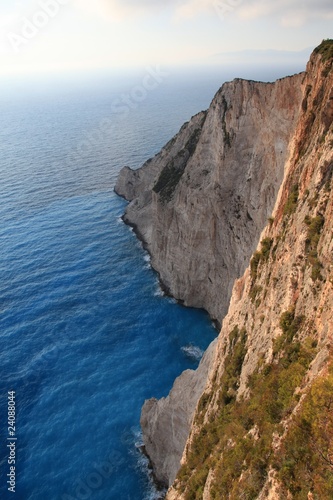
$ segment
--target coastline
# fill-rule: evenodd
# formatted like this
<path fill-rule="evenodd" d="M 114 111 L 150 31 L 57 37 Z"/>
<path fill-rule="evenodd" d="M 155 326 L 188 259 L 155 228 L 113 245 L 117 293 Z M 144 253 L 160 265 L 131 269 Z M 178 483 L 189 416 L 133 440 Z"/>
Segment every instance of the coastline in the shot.
<path fill-rule="evenodd" d="M 208 314 L 210 320 L 216 331 L 218 336 L 221 329 L 222 325 L 217 319 L 213 318 L 207 310 L 203 308 L 199 307 L 199 308 L 191 306 L 186 305 L 184 300 L 176 298 L 171 291 L 164 282 L 162 277 L 159 271 L 153 266 L 152 261 L 153 256 L 148 244 L 140 231 L 138 226 L 136 223 L 129 221 L 126 217 L 126 212 L 120 217 L 124 224 L 133 229 L 135 235 L 142 245 L 143 249 L 147 252 L 150 257 L 150 264 L 157 276 L 160 288 L 164 296 L 174 299 L 176 302 L 178 304 L 191 310 L 191 308 L 203 311 Z M 116 188 L 114 188 L 114 192 L 121 198 L 128 202 L 128 200 L 122 195 L 117 192 Z"/>

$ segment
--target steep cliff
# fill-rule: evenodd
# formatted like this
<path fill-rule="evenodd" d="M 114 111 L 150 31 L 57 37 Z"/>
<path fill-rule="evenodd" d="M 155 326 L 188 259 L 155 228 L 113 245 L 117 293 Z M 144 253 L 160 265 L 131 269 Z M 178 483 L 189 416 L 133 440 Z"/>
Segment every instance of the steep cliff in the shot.
<path fill-rule="evenodd" d="M 333 360 L 332 356 L 333 316 L 333 198 L 332 187 L 333 165 L 333 41 L 326 41 L 313 52 L 303 82 L 302 110 L 292 140 L 290 157 L 285 167 L 285 175 L 271 219 L 261 235 L 261 241 L 244 274 L 234 285 L 228 314 L 224 320 L 208 375 L 205 389 L 197 407 L 177 478 L 167 496 L 168 500 L 213 499 L 329 499 L 333 498 Z"/>
<path fill-rule="evenodd" d="M 156 478 L 165 486 L 173 483 L 180 466 L 180 461 L 189 432 L 196 405 L 204 390 L 215 349 L 215 340 L 206 351 L 197 370 L 186 370 L 177 378 L 171 391 L 167 398 L 163 398 L 159 400 L 153 399 L 146 401 L 141 418 L 141 425 L 144 435 L 145 448 L 152 462 Z"/>
<path fill-rule="evenodd" d="M 206 309 L 220 324 L 227 310 L 234 280 L 242 274 L 257 244 L 261 232 L 271 214 L 282 179 L 290 140 L 299 114 L 303 91 L 302 82 L 304 75 L 300 74 L 270 83 L 261 83 L 237 79 L 223 85 L 214 98 L 208 111 L 200 113 L 192 118 L 155 158 L 148 161 L 141 169 L 134 171 L 126 167 L 120 173 L 115 190 L 130 202 L 123 220 L 135 227 L 152 256 L 152 265 L 159 273 L 162 283 L 169 293 L 186 305 Z"/>
<path fill-rule="evenodd" d="M 116 191 L 130 201 L 124 220 L 134 226 L 152 255 L 152 262 L 169 292 L 186 304 L 207 309 L 213 317 L 221 321 L 229 306 L 218 341 L 213 344 L 196 372 L 187 371 L 176 382 L 168 398 L 145 402 L 141 419 L 146 447 L 158 479 L 167 484 L 173 483 L 183 449 L 182 466 L 167 496 L 168 500 L 257 498 L 262 499 L 309 498 L 328 499 L 333 497 L 332 468 L 332 406 L 333 374 L 329 364 L 333 326 L 332 208 L 333 142 L 332 126 L 333 110 L 333 43 L 327 40 L 313 52 L 305 73 L 267 84 L 238 80 L 225 84 L 216 95 L 209 110 L 193 117 L 157 156 L 137 171 L 122 169 Z"/>
<path fill-rule="evenodd" d="M 199 113 L 183 126 L 178 134 L 152 159 L 136 172 L 126 167 L 120 172 L 115 191 L 131 201 L 124 216 L 125 222 L 132 225 L 152 255 L 152 265 L 159 273 L 164 287 L 175 297 L 190 306 L 205 308 L 220 325 L 227 310 L 234 280 L 242 274 L 257 244 L 261 232 L 271 214 L 284 173 L 284 165 L 289 153 L 289 145 L 301 108 L 304 90 L 304 73 L 270 83 L 252 82 L 238 79 L 223 85 L 214 98 L 208 111 Z M 141 421 L 145 444 L 158 480 L 168 485 L 172 483 L 179 466 L 202 384 L 197 383 L 197 374 L 190 372 L 182 376 L 190 390 L 183 390 L 182 406 L 177 405 L 179 382 L 165 401 L 150 400 L 143 408 Z"/>

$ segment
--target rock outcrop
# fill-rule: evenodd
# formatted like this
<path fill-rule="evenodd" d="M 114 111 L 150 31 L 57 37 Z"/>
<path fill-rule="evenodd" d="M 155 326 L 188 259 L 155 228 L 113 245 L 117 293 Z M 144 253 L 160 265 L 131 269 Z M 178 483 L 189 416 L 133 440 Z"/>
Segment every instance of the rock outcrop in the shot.
<path fill-rule="evenodd" d="M 147 161 L 141 169 L 135 170 L 126 167 L 121 170 L 115 189 L 118 194 L 131 201 L 124 216 L 125 222 L 133 226 L 152 256 L 152 266 L 158 271 L 164 288 L 185 305 L 204 308 L 219 325 L 227 310 L 234 280 L 242 274 L 257 244 L 261 232 L 271 214 L 284 173 L 284 165 L 289 153 L 289 144 L 301 107 L 304 75 L 300 74 L 279 80 L 272 84 L 237 79 L 223 85 L 214 98 L 208 111 L 195 115 L 163 149 L 155 158 Z M 181 406 L 177 405 L 178 398 L 173 389 L 168 400 L 160 402 L 152 401 L 145 404 L 142 411 L 142 426 L 145 444 L 158 480 L 168 485 L 172 483 L 181 458 L 199 395 L 184 391 Z M 175 421 L 179 422 L 177 442 L 172 439 Z M 187 385 L 195 384 L 187 375 Z"/>
<path fill-rule="evenodd" d="M 209 370 L 215 350 L 215 340 L 206 351 L 197 370 L 186 370 L 177 378 L 168 397 L 159 400 L 151 399 L 146 401 L 141 413 L 141 426 L 144 431 L 145 450 L 152 461 L 156 477 L 163 485 L 170 485 L 174 480 L 179 469 L 181 457 L 185 447 L 195 407 L 204 390 Z"/>
<path fill-rule="evenodd" d="M 304 75 L 300 74 L 270 83 L 255 82 L 238 79 L 223 85 L 214 98 L 208 111 L 199 113 L 183 126 L 180 131 L 162 150 L 156 157 L 148 161 L 141 169 L 134 171 L 126 167 L 121 171 L 115 188 L 116 192 L 130 201 L 124 217 L 125 222 L 133 226 L 152 256 L 152 266 L 158 271 L 164 288 L 174 297 L 186 305 L 205 309 L 220 324 L 227 310 L 234 280 L 243 273 L 256 246 L 261 232 L 271 214 L 282 179 L 290 141 L 299 114 L 303 91 L 302 82 Z"/>
<path fill-rule="evenodd" d="M 333 421 L 332 402 L 333 380 L 333 233 L 332 229 L 333 213 L 333 41 L 324 43 L 311 55 L 303 85 L 302 109 L 292 140 L 290 157 L 285 167 L 285 175 L 271 219 L 261 235 L 261 241 L 243 276 L 235 282 L 228 313 L 224 320 L 208 375 L 205 390 L 197 406 L 182 460 L 182 467 L 173 486 L 167 494 L 167 500 L 201 498 L 205 500 L 249 498 L 278 500 L 297 498 L 333 498 Z"/>
<path fill-rule="evenodd" d="M 325 41 L 312 54 L 305 73 L 267 84 L 236 80 L 223 86 L 216 95 L 208 112 L 196 115 L 162 151 L 139 171 L 122 169 L 116 191 L 131 201 L 124 220 L 134 226 L 152 255 L 152 262 L 167 290 L 188 305 L 204 308 L 220 322 L 229 306 L 218 340 L 211 348 L 196 372 L 187 372 L 177 380 L 168 398 L 146 402 L 141 413 L 144 440 L 158 480 L 170 485 L 177 471 L 183 446 L 182 466 L 166 497 L 170 500 L 241 498 L 279 499 L 293 498 L 294 493 L 301 491 L 300 498 L 331 498 L 330 477 L 325 475 L 332 467 L 332 412 L 324 413 L 330 402 L 322 400 L 332 377 L 328 363 L 331 358 L 333 323 L 333 243 L 332 230 L 333 202 L 332 187 L 333 165 L 333 41 Z M 315 414 L 313 401 L 323 401 Z M 309 434 L 303 443 L 301 430 Z M 295 444 L 302 441 L 302 449 Z"/>

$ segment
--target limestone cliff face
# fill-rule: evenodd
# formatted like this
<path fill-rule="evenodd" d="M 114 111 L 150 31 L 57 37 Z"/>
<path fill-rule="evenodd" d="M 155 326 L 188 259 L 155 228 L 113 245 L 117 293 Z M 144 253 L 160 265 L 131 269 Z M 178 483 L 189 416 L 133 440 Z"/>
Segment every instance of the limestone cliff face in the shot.
<path fill-rule="evenodd" d="M 179 469 L 180 461 L 188 435 L 195 407 L 204 390 L 209 370 L 215 350 L 215 340 L 204 355 L 197 371 L 186 370 L 176 380 L 168 397 L 159 400 L 153 399 L 146 401 L 141 416 L 141 426 L 144 432 L 145 449 L 152 461 L 156 477 L 163 485 L 170 485 L 174 480 Z"/>
<path fill-rule="evenodd" d="M 152 266 L 157 270 L 166 289 L 176 298 L 186 305 L 206 309 L 220 324 L 227 310 L 234 280 L 244 272 L 249 259 L 257 244 L 261 232 L 271 214 L 282 179 L 290 141 L 300 109 L 303 92 L 302 81 L 305 75 L 301 74 L 280 80 L 272 84 L 247 81 L 238 79 L 223 85 L 214 98 L 208 111 L 194 116 L 162 150 L 158 155 L 136 171 L 126 168 L 121 171 L 116 187 L 116 192 L 131 201 L 123 220 L 135 227 L 152 256 Z"/>
<path fill-rule="evenodd" d="M 159 273 L 164 287 L 175 297 L 187 305 L 206 309 L 219 324 L 227 311 L 234 280 L 243 273 L 256 246 L 261 232 L 271 214 L 284 173 L 284 166 L 289 154 L 289 145 L 301 108 L 304 91 L 304 73 L 269 83 L 262 83 L 237 79 L 223 85 L 214 98 L 208 111 L 199 113 L 190 120 L 156 157 L 148 161 L 141 169 L 134 171 L 126 167 L 120 172 L 115 191 L 130 201 L 123 220 L 133 226 L 152 256 L 152 265 Z M 167 400 L 146 402 L 143 408 L 141 421 L 145 444 L 158 480 L 168 485 L 172 483 L 178 469 L 201 388 L 203 378 L 201 373 L 201 382 L 199 387 L 196 374 L 183 375 L 182 384 L 178 382 Z M 181 385 L 189 389 L 182 390 L 182 405 L 177 405 Z M 207 360 L 201 371 L 207 373 Z"/>
<path fill-rule="evenodd" d="M 267 84 L 236 80 L 223 86 L 216 95 L 208 111 L 197 114 L 160 153 L 137 171 L 123 168 L 115 190 L 130 201 L 124 220 L 134 226 L 152 255 L 152 262 L 169 292 L 188 305 L 204 308 L 220 322 L 228 309 L 218 340 L 210 349 L 196 372 L 186 372 L 176 382 L 168 398 L 145 402 L 141 420 L 145 443 L 158 479 L 170 485 L 178 469 L 183 449 L 182 466 L 166 497 L 170 500 L 256 498 L 260 499 L 311 498 L 332 498 L 324 488 L 329 481 L 315 460 L 318 446 L 328 464 L 332 464 L 332 445 L 326 434 L 317 443 L 315 433 L 311 434 L 309 387 L 311 382 L 327 375 L 333 328 L 333 261 L 332 215 L 333 138 L 332 127 L 333 111 L 332 42 L 327 42 L 319 47 L 311 57 L 306 73 Z M 299 441 L 308 433 L 310 437 L 296 457 L 290 443 Z M 321 478 L 317 485 L 311 482 L 311 470 Z M 333 427 L 328 414 L 322 421 Z M 308 426 L 296 437 L 305 420 Z M 303 418 L 304 406 L 307 420 Z"/>
<path fill-rule="evenodd" d="M 224 320 L 208 375 L 206 387 L 197 407 L 182 461 L 183 465 L 173 486 L 168 492 L 167 499 L 236 499 L 240 498 L 277 499 L 295 498 L 324 499 L 333 498 L 333 415 L 331 403 L 332 390 L 333 290 L 333 197 L 332 188 L 333 166 L 333 41 L 321 45 L 312 55 L 303 82 L 302 110 L 294 131 L 290 156 L 285 166 L 285 175 L 271 219 L 261 235 L 261 242 L 242 278 L 235 283 L 228 313 Z"/>

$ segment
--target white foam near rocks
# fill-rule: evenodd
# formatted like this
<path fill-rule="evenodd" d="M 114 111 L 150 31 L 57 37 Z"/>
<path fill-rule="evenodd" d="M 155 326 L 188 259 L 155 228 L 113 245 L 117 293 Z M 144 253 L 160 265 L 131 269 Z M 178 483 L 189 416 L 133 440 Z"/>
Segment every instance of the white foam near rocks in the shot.
<path fill-rule="evenodd" d="M 202 358 L 204 351 L 202 350 L 197 346 L 195 346 L 191 344 L 189 344 L 189 345 L 181 347 L 181 351 L 189 358 L 192 360 L 196 361 L 200 361 L 201 357 Z"/>

